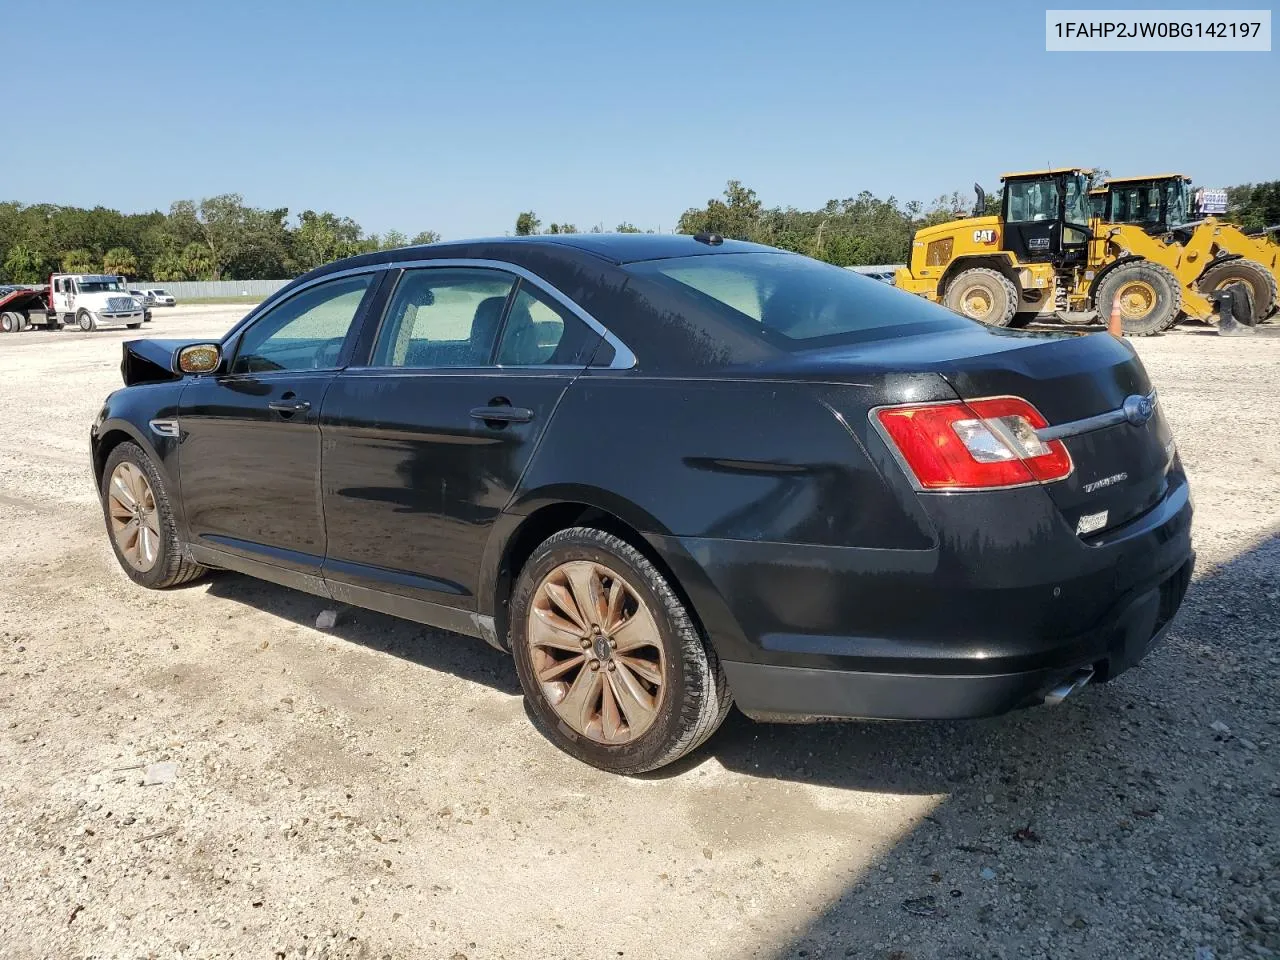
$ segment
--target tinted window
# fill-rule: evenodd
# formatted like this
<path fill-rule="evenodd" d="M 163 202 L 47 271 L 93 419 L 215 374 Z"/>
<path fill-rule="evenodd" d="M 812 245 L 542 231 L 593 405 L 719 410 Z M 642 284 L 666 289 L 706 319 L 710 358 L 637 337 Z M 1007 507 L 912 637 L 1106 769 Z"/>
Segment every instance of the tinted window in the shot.
<path fill-rule="evenodd" d="M 508 297 L 515 283 L 515 278 L 499 271 L 463 268 L 440 268 L 406 271 L 397 285 L 374 351 L 372 365 L 418 368 L 486 366 L 492 362 L 493 350 Z"/>
<path fill-rule="evenodd" d="M 586 365 L 600 337 L 578 318 L 525 282 L 521 283 L 505 323 L 497 357 L 498 364 L 506 366 L 557 365 Z"/>
<path fill-rule="evenodd" d="M 317 285 L 298 294 L 270 310 L 251 324 L 242 337 L 231 372 L 244 373 L 295 370 L 330 369 L 336 364 L 343 344 L 363 298 L 373 280 L 373 274 L 364 274 Z"/>
<path fill-rule="evenodd" d="M 856 272 L 793 254 L 747 253 L 688 257 L 632 263 L 626 269 L 691 295 L 699 304 L 785 348 L 801 340 L 811 346 L 824 339 L 866 339 L 878 337 L 893 327 L 899 332 L 918 332 L 959 327 L 969 323 L 949 311 Z"/>

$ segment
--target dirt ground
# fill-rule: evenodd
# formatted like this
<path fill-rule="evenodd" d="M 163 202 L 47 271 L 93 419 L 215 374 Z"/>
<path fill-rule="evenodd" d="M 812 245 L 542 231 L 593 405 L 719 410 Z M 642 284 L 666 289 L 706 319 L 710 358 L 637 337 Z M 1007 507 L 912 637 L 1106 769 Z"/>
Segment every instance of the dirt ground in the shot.
<path fill-rule="evenodd" d="M 480 643 L 360 611 L 325 632 L 313 628 L 322 600 L 227 573 L 163 594 L 138 589 L 115 566 L 89 473 L 87 431 L 103 397 L 119 384 L 120 343 L 135 332 L 31 332 L 0 337 L 0 821 L 0 957 L 491 958 L 861 957 L 900 960 L 979 957 L 1208 958 L 1280 956 L 1280 402 L 1280 340 L 1229 340 L 1192 327 L 1135 343 L 1157 384 L 1193 480 L 1199 571 L 1169 641 L 1136 671 L 1054 707 L 974 723 L 757 726 L 736 715 L 687 763 L 644 779 L 603 775 L 556 752 L 527 722 L 511 661 Z M 157 308 L 147 335 L 193 337 L 222 332 L 240 313 L 235 307 Z"/>

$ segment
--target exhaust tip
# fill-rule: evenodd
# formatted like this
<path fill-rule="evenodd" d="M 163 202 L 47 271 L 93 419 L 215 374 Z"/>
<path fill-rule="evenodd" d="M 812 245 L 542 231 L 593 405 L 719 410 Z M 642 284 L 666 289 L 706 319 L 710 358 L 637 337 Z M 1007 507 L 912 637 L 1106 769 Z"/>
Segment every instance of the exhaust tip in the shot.
<path fill-rule="evenodd" d="M 1095 669 L 1091 666 L 1077 670 L 1065 680 L 1046 693 L 1044 700 L 1045 705 L 1053 706 L 1059 704 L 1068 697 L 1088 684 L 1094 676 Z"/>

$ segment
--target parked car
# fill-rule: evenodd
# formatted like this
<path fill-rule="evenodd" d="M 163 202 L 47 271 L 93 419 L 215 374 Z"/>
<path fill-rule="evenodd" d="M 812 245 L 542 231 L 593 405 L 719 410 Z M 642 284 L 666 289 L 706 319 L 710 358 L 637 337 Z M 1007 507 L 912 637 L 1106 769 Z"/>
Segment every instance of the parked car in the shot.
<path fill-rule="evenodd" d="M 1109 680 L 1138 662 L 1168 628 L 1192 574 L 1190 490 L 1172 436 L 1146 372 L 1130 344 L 1107 335 L 1050 335 L 990 328 L 879 282 L 797 255 L 711 236 L 579 235 L 447 243 L 365 255 L 316 269 L 272 296 L 216 343 L 136 340 L 125 343 L 124 388 L 110 395 L 91 429 L 92 460 L 112 546 L 124 571 L 143 587 L 170 587 L 220 567 L 479 638 L 511 653 L 534 720 L 552 742 L 581 760 L 621 774 L 655 769 L 696 748 L 716 730 L 733 700 L 751 717 L 966 718 L 1059 701 L 1088 682 Z"/>
<path fill-rule="evenodd" d="M 128 293 L 143 304 L 143 306 L 148 307 L 155 305 L 155 299 L 149 291 L 137 289 L 129 289 Z"/>
<path fill-rule="evenodd" d="M 163 306 L 176 306 L 176 299 L 164 290 L 159 288 L 152 288 L 144 291 L 145 294 L 151 297 L 152 305 Z"/>

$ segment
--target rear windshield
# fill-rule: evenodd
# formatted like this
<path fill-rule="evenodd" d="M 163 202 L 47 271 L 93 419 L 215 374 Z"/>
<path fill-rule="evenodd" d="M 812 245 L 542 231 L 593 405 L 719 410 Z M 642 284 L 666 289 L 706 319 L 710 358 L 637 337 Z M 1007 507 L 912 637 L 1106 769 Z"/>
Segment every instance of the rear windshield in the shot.
<path fill-rule="evenodd" d="M 625 269 L 692 297 L 703 307 L 785 349 L 803 349 L 835 343 L 963 328 L 971 323 L 955 313 L 852 270 L 833 266 L 804 256 L 781 253 L 741 253 L 644 261 L 628 264 Z"/>

